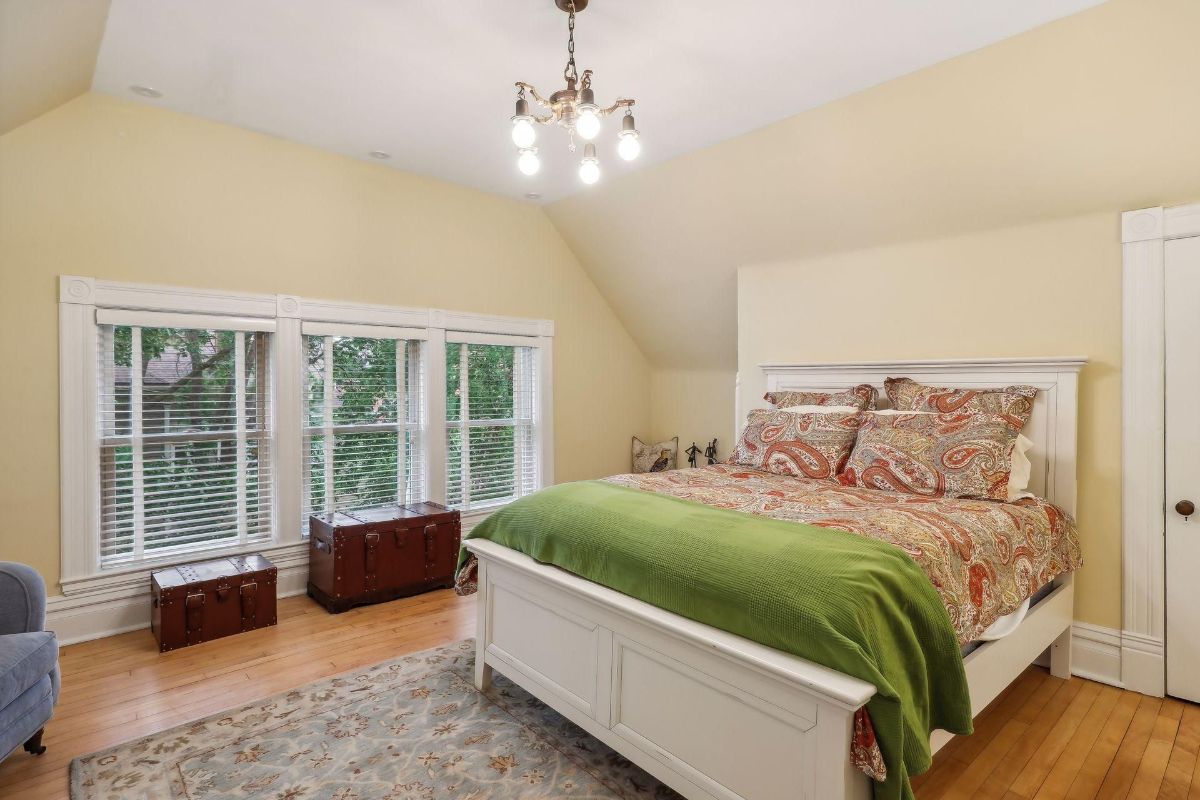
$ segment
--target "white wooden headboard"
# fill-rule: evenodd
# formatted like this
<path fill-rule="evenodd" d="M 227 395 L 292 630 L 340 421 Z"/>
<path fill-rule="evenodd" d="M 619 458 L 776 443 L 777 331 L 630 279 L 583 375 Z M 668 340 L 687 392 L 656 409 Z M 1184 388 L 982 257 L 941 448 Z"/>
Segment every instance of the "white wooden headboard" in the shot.
<path fill-rule="evenodd" d="M 1029 490 L 1074 515 L 1076 511 L 1076 472 L 1078 397 L 1078 373 L 1086 361 L 1085 357 L 1016 359 L 964 359 L 808 364 L 769 363 L 760 365 L 765 377 L 766 391 L 823 391 L 844 389 L 868 382 L 878 389 L 881 408 L 888 405 L 882 382 L 888 377 L 909 377 L 919 382 L 939 386 L 970 388 L 1000 387 L 1017 384 L 1035 386 L 1040 390 L 1034 401 L 1033 414 L 1022 433 L 1035 443 L 1029 455 L 1033 464 Z M 737 412 L 738 427 L 744 424 L 746 409 L 738 407 Z M 767 407 L 761 400 L 755 407 Z"/>

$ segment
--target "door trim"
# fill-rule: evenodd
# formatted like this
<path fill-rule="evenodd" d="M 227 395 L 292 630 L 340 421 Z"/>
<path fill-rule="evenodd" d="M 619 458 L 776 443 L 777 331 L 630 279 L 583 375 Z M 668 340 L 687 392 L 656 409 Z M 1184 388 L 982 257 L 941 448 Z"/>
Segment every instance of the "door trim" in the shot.
<path fill-rule="evenodd" d="M 1121 674 L 1126 688 L 1156 697 L 1165 695 L 1165 321 L 1164 287 L 1165 241 L 1200 235 L 1200 204 L 1169 208 L 1157 207 L 1124 212 L 1121 219 L 1123 273 L 1122 440 L 1123 622 L 1121 649 Z"/>

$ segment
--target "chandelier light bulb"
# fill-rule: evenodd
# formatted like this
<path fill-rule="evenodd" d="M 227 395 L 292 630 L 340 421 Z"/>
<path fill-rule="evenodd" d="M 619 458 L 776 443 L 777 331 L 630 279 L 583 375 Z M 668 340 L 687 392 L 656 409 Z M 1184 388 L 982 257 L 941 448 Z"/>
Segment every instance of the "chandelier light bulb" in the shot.
<path fill-rule="evenodd" d="M 519 148 L 525 149 L 531 147 L 536 140 L 536 131 L 530 118 L 526 117 L 513 117 L 512 141 Z"/>
<path fill-rule="evenodd" d="M 595 145 L 590 143 L 585 146 L 584 156 L 579 169 L 579 176 L 583 183 L 590 185 L 596 183 L 599 179 L 601 175 L 598 159 L 596 153 Z"/>
<path fill-rule="evenodd" d="M 639 134 L 635 127 L 634 117 L 630 112 L 624 116 L 622 123 L 622 129 L 618 136 L 618 153 L 623 160 L 631 161 L 637 158 L 640 153 L 641 148 L 639 140 Z"/>
<path fill-rule="evenodd" d="M 599 114 L 601 108 L 596 104 L 594 91 L 591 87 L 589 73 L 585 72 L 584 86 L 579 90 L 577 111 L 578 116 L 575 122 L 575 130 L 584 140 L 593 140 L 600 131 L 601 125 Z"/>
<path fill-rule="evenodd" d="M 639 156 L 641 148 L 636 132 L 632 134 L 622 133 L 619 138 L 618 153 L 621 158 L 626 161 L 633 161 Z"/>
<path fill-rule="evenodd" d="M 592 140 L 598 135 L 601 129 L 601 124 L 599 116 L 595 107 L 580 106 L 579 115 L 575 124 L 576 131 L 584 140 Z"/>
<path fill-rule="evenodd" d="M 536 148 L 523 148 L 520 153 L 517 164 L 520 171 L 527 176 L 531 176 L 537 173 L 540 168 L 540 161 L 538 157 Z"/>

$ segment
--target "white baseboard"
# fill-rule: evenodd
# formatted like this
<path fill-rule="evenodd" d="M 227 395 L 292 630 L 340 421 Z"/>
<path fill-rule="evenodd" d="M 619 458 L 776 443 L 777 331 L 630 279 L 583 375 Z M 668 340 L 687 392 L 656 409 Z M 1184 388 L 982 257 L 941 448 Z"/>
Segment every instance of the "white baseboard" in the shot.
<path fill-rule="evenodd" d="M 1121 651 L 1122 677 L 1126 688 L 1149 696 L 1161 697 L 1165 695 L 1165 648 L 1163 639 L 1125 630 L 1122 634 Z"/>
<path fill-rule="evenodd" d="M 1121 632 L 1113 629 L 1075 621 L 1072 627 L 1072 674 L 1083 678 L 1123 688 L 1122 671 Z"/>
<path fill-rule="evenodd" d="M 51 597 L 47 601 L 47 629 L 54 631 L 62 645 L 76 643 L 150 627 L 151 602 L 148 574 L 140 587 L 126 587 L 112 590 Z M 306 553 L 303 560 L 293 557 L 283 559 L 273 558 L 278 568 L 277 597 L 286 597 L 306 592 L 308 568 Z"/>

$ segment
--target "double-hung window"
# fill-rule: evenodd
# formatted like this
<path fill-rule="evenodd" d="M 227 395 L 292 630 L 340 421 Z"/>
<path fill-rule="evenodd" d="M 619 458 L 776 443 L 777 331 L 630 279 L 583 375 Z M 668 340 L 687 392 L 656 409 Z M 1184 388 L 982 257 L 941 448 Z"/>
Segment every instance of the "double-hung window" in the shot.
<path fill-rule="evenodd" d="M 264 541 L 272 536 L 271 399 L 269 359 L 271 323 L 209 318 L 100 310 L 97 315 L 99 350 L 99 409 L 100 563 L 107 566 L 208 548 Z"/>
<path fill-rule="evenodd" d="M 143 587 L 142 569 L 259 550 L 278 564 L 283 592 L 303 587 L 309 516 L 332 511 L 433 500 L 461 510 L 467 523 L 552 481 L 552 429 L 549 384 L 553 327 L 551 322 L 430 309 L 344 303 L 270 294 L 242 294 L 115 283 L 62 275 L 59 296 L 62 585 L 65 595 L 83 595 L 109 587 Z"/>
<path fill-rule="evenodd" d="M 449 505 L 466 511 L 504 504 L 538 489 L 541 481 L 538 412 L 538 348 L 513 342 L 516 338 L 448 333 L 446 348 L 446 500 Z"/>
<path fill-rule="evenodd" d="M 304 397 L 304 459 L 305 469 L 302 525 L 306 528 L 310 514 L 342 509 L 417 502 L 426 499 L 423 448 L 424 424 L 423 333 L 396 329 L 340 326 L 305 322 L 303 348 L 305 356 Z"/>

